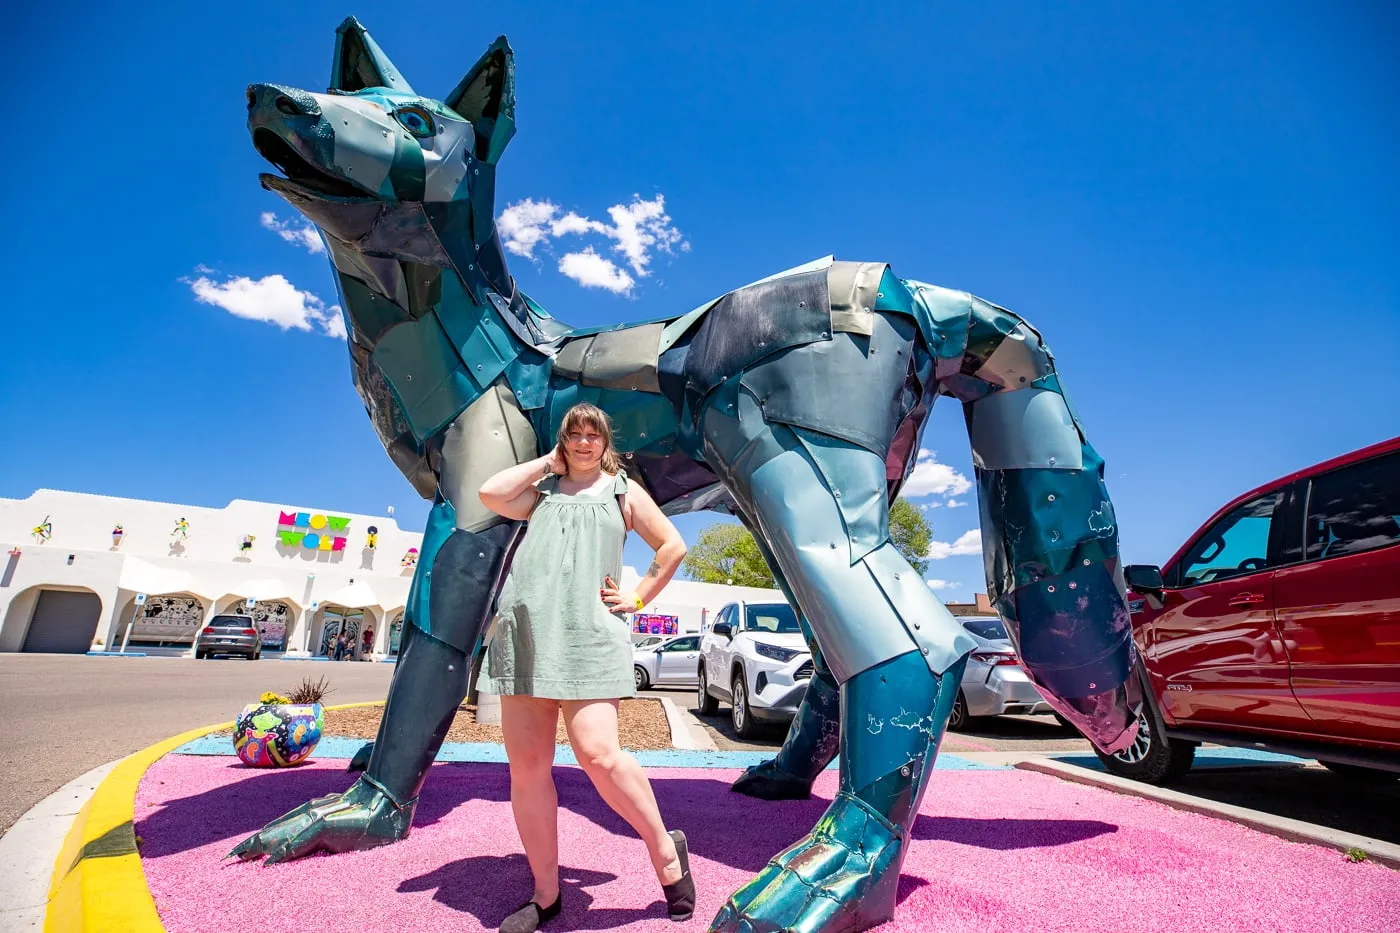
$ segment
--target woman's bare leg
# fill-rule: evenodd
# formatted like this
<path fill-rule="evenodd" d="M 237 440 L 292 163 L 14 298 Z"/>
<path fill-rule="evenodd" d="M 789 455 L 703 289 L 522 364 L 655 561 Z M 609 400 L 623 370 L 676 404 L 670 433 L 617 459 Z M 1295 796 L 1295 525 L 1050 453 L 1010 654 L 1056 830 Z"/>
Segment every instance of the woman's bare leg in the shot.
<path fill-rule="evenodd" d="M 634 829 L 645 843 L 659 881 L 663 884 L 671 884 L 680 880 L 682 873 L 674 842 L 665 828 L 650 784 L 643 770 L 634 757 L 621 749 L 618 734 L 618 700 L 581 700 L 562 702 L 565 725 L 577 759 L 606 803 Z"/>
<path fill-rule="evenodd" d="M 559 896 L 557 817 L 557 795 L 552 773 L 560 701 L 524 696 L 501 696 L 501 726 L 510 769 L 512 809 L 517 827 L 535 882 L 533 901 L 542 907 L 550 907 Z"/>

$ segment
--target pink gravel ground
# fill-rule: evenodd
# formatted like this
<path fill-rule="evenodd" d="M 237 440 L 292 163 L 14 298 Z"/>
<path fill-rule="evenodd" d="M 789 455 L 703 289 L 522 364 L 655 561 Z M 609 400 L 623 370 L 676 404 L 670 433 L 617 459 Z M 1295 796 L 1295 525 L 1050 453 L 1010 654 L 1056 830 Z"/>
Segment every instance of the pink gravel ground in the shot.
<path fill-rule="evenodd" d="M 920 812 L 901 884 L 898 916 L 882 932 L 988 933 L 992 931 L 1284 933 L 1393 933 L 1400 928 L 1400 873 L 1372 864 L 1350 864 L 1336 851 L 1283 841 L 1236 825 L 1026 771 L 938 771 Z M 350 785 L 342 760 L 322 760 L 288 771 L 253 771 L 227 758 L 170 755 L 148 770 L 137 796 L 136 823 L 145 873 L 166 929 L 174 933 L 235 930 L 275 933 L 279 931 L 490 930 L 530 895 L 531 882 L 509 809 L 507 768 L 497 764 L 447 763 L 433 766 L 410 838 L 390 847 L 265 867 L 221 859 L 243 836 L 302 802 Z M 579 769 L 557 768 L 565 911 L 547 932 L 612 929 L 669 931 L 704 930 L 728 894 L 816 821 L 835 789 L 835 774 L 824 774 L 812 801 L 765 803 L 728 792 L 735 770 L 653 769 L 649 772 L 669 825 L 686 830 L 699 894 L 696 918 L 686 925 L 669 923 L 642 843 L 603 805 Z"/>

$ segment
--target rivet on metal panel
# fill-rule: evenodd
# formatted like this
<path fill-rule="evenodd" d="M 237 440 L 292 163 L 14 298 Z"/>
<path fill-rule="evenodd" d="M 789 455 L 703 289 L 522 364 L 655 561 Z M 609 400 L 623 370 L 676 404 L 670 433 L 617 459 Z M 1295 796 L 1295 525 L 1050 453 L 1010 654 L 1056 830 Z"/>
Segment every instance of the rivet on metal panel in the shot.
<path fill-rule="evenodd" d="M 474 265 L 469 263 L 468 268 L 469 271 L 474 270 Z"/>
<path fill-rule="evenodd" d="M 805 307 L 805 301 L 799 301 L 799 307 Z"/>
<path fill-rule="evenodd" d="M 1090 690 L 1091 689 L 1095 689 L 1096 687 L 1096 683 L 1091 682 L 1089 685 Z"/>
<path fill-rule="evenodd" d="M 822 338 L 826 338 L 829 336 L 828 332 L 824 331 L 820 334 L 821 339 Z"/>
<path fill-rule="evenodd" d="M 483 370 L 483 366 L 481 364 L 477 364 L 476 368 L 478 372 L 479 372 Z"/>
<path fill-rule="evenodd" d="M 921 628 L 921 624 L 917 622 L 914 623 L 914 628 L 917 630 Z"/>
<path fill-rule="evenodd" d="M 1055 592 L 1055 586 L 1052 584 L 1047 585 L 1047 592 L 1051 593 Z"/>
<path fill-rule="evenodd" d="M 647 436 L 646 432 L 640 432 L 640 438 L 641 438 L 645 439 Z"/>
<path fill-rule="evenodd" d="M 408 374 L 407 376 L 406 374 L 406 381 L 410 381 L 411 383 L 412 378 L 412 374 Z"/>
<path fill-rule="evenodd" d="M 1071 582 L 1069 583 L 1069 587 L 1072 591 L 1073 590 L 1077 589 L 1077 582 Z"/>
<path fill-rule="evenodd" d="M 869 307 L 865 307 L 862 309 L 864 313 L 871 313 L 872 309 Z"/>
<path fill-rule="evenodd" d="M 1057 531 L 1051 531 L 1050 537 L 1052 541 L 1057 541 L 1061 538 L 1061 534 Z"/>
<path fill-rule="evenodd" d="M 431 577 L 431 571 L 428 571 L 425 575 L 425 579 L 430 579 Z"/>
<path fill-rule="evenodd" d="M 895 575 L 894 573 L 894 580 L 898 581 L 900 578 L 900 574 L 896 573 Z"/>
<path fill-rule="evenodd" d="M 1049 494 L 1047 497 L 1047 501 L 1053 502 L 1056 498 L 1054 494 Z"/>
<path fill-rule="evenodd" d="M 500 433 L 498 429 L 497 431 L 493 431 L 493 436 L 496 437 L 500 437 Z"/>
<path fill-rule="evenodd" d="M 835 549 L 837 545 L 833 542 L 831 543 L 830 544 L 830 549 Z"/>
<path fill-rule="evenodd" d="M 910 776 L 910 770 L 908 766 L 904 766 L 900 768 L 900 775 L 906 777 Z"/>
<path fill-rule="evenodd" d="M 627 459 L 631 459 L 633 458 L 633 454 L 629 452 L 625 455 Z"/>
<path fill-rule="evenodd" d="M 1089 566 L 1091 562 L 1090 559 L 1084 559 L 1083 561 L 1083 565 L 1085 566 Z"/>
<path fill-rule="evenodd" d="M 926 656 L 929 654 L 929 648 L 925 647 L 921 649 L 922 654 Z"/>
<path fill-rule="evenodd" d="M 836 499 L 841 497 L 841 493 L 839 489 L 833 489 L 833 495 Z"/>
<path fill-rule="evenodd" d="M 1048 458 L 1048 465 L 1053 466 L 1056 462 L 1056 457 L 1052 456 Z"/>
<path fill-rule="evenodd" d="M 877 293 L 877 298 L 883 298 L 885 294 L 881 293 Z"/>

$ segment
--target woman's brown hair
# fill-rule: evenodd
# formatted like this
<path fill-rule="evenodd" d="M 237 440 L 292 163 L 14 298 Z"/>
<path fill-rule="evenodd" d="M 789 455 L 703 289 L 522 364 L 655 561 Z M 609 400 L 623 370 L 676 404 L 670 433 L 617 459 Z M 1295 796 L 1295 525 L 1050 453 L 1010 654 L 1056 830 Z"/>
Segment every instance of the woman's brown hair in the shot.
<path fill-rule="evenodd" d="M 614 446 L 610 420 L 606 413 L 592 403 L 577 403 L 566 412 L 558 433 L 557 440 L 562 450 L 566 448 L 567 435 L 584 426 L 590 427 L 603 437 L 604 448 L 600 464 L 602 471 L 612 475 L 619 473 L 622 467 Z"/>

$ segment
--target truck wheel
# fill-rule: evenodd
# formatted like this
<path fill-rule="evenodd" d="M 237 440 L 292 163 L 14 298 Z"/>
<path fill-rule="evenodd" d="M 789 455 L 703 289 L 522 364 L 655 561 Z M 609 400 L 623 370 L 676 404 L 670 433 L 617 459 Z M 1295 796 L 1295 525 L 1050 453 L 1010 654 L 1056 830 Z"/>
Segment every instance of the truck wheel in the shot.
<path fill-rule="evenodd" d="M 735 733 L 742 738 L 753 738 L 758 734 L 758 728 L 751 713 L 743 671 L 741 670 L 735 673 L 732 684 L 732 708 L 731 715 L 732 723 Z"/>
<path fill-rule="evenodd" d="M 960 732 L 966 729 L 970 718 L 968 714 L 965 696 L 960 688 L 947 724 L 947 730 Z"/>
<path fill-rule="evenodd" d="M 1165 727 L 1148 694 L 1144 696 L 1143 706 L 1139 716 L 1138 733 L 1133 744 L 1123 751 L 1112 755 L 1106 755 L 1095 748 L 1095 753 L 1109 772 L 1119 776 L 1154 784 L 1164 784 L 1176 780 L 1192 768 L 1196 744 L 1168 738 L 1165 734 Z"/>
<path fill-rule="evenodd" d="M 700 715 L 711 716 L 716 714 L 718 710 L 718 700 L 708 693 L 708 680 L 704 664 L 699 666 L 697 682 L 697 711 Z"/>

